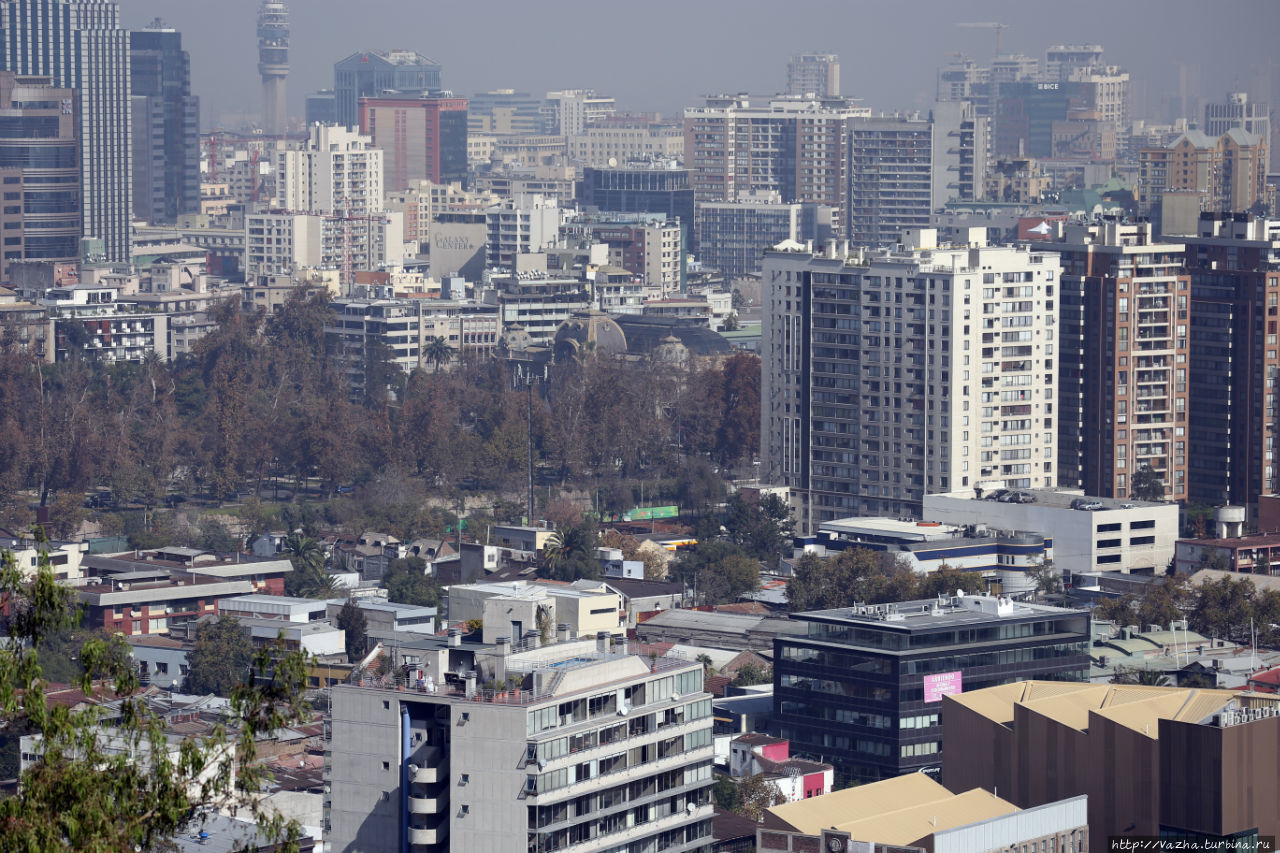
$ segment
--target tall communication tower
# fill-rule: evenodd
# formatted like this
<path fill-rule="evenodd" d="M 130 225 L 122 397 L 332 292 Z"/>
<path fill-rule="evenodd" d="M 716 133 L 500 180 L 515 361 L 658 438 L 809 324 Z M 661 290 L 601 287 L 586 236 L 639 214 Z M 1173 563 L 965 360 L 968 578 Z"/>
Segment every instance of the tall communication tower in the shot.
<path fill-rule="evenodd" d="M 266 133 L 280 136 L 285 130 L 286 108 L 286 80 L 288 73 L 289 36 L 288 9 L 286 3 L 264 0 L 259 10 L 257 31 L 259 54 L 259 70 L 263 87 L 263 122 Z"/>

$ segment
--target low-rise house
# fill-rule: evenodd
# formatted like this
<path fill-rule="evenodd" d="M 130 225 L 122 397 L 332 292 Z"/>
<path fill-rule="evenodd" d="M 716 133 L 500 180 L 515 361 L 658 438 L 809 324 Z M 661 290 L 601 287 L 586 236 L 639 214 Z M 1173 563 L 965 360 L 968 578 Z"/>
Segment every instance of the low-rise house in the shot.
<path fill-rule="evenodd" d="M 46 552 L 56 578 L 63 580 L 71 580 L 83 577 L 82 560 L 89 550 L 89 544 L 85 542 L 51 542 L 41 545 L 30 532 L 16 533 L 8 530 L 0 529 L 0 551 L 11 551 L 18 569 L 27 577 L 33 577 L 39 564 L 42 549 Z"/>
<path fill-rule="evenodd" d="M 147 634 L 128 636 L 126 641 L 130 647 L 130 652 L 139 672 L 141 683 L 165 689 L 176 690 L 180 689 L 188 671 L 188 660 L 191 644 L 166 636 Z"/>
<path fill-rule="evenodd" d="M 750 733 L 735 737 L 730 744 L 729 775 L 736 780 L 761 774 L 786 802 L 794 802 L 830 793 L 834 780 L 834 766 L 828 763 L 792 758 L 789 753 L 789 741 L 764 734 Z"/>

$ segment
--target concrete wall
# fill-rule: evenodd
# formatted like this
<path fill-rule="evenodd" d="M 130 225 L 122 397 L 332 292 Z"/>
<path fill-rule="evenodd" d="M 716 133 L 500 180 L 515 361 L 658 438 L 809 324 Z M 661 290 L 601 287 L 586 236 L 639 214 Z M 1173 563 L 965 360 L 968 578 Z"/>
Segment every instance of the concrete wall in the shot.
<path fill-rule="evenodd" d="M 378 853 L 389 850 L 399 850 L 401 845 L 401 770 L 399 764 L 400 720 L 399 704 L 393 693 L 340 686 L 332 690 L 332 754 L 329 776 L 331 791 L 331 850 L 355 853 Z"/>
<path fill-rule="evenodd" d="M 1174 543 L 1178 536 L 1178 504 L 1140 505 L 1130 509 L 1107 509 L 1091 512 L 1040 503 L 1020 504 L 971 499 L 951 493 L 925 495 L 923 515 L 929 520 L 958 525 L 984 524 L 992 528 L 1040 533 L 1053 538 L 1055 566 L 1071 572 L 1156 570 L 1157 574 L 1165 569 L 1174 556 Z M 1155 543 L 1148 545 L 1129 545 L 1132 536 L 1155 536 Z M 1099 550 L 1097 542 L 1120 538 L 1121 546 Z M 1130 531 L 1133 522 L 1154 521 L 1155 527 Z M 1098 525 L 1121 524 L 1120 531 L 1097 531 Z M 1119 556 L 1118 563 L 1097 563 L 1098 556 Z"/>
<path fill-rule="evenodd" d="M 487 853 L 491 851 L 522 850 L 528 846 L 526 808 L 519 796 L 526 782 L 527 771 L 521 767 L 526 750 L 527 732 L 525 708 L 478 703 L 453 707 L 451 759 L 455 779 L 451 793 L 449 847 L 450 853 Z M 468 772 L 467 785 L 460 785 L 459 772 Z M 465 711 L 470 719 L 464 723 L 458 716 Z"/>

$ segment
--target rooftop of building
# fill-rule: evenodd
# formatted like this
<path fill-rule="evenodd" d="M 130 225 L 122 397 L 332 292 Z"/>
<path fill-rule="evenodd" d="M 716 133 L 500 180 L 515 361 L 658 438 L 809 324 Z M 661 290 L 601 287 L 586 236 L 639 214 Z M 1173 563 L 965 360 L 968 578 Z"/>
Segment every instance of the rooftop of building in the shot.
<path fill-rule="evenodd" d="M 1189 582 L 1194 586 L 1199 586 L 1220 581 L 1224 579 L 1241 580 L 1247 580 L 1253 584 L 1258 591 L 1280 590 L 1280 576 L 1257 575 L 1218 569 L 1200 569 L 1190 575 Z"/>
<path fill-rule="evenodd" d="M 981 789 L 954 794 L 921 772 L 905 775 L 769 808 L 763 818 L 762 827 L 818 836 L 825 828 L 848 832 L 854 840 L 894 846 L 908 846 L 936 832 L 1014 813 L 1020 810 L 1015 805 Z"/>
<path fill-rule="evenodd" d="M 1280 533 L 1276 532 L 1256 533 L 1236 537 L 1192 539 L 1179 539 L 1178 544 L 1192 545 L 1215 548 L 1221 548 L 1233 550 L 1259 548 L 1271 548 L 1280 547 Z"/>
<path fill-rule="evenodd" d="M 961 594 L 929 599 L 874 605 L 866 605 L 790 614 L 792 619 L 833 624 L 866 626 L 908 632 L 944 629 L 949 627 L 974 626 L 998 621 L 1060 615 L 1081 614 L 1085 611 L 1019 601 L 1003 596 Z"/>
<path fill-rule="evenodd" d="M 1076 730 L 1087 731 L 1095 714 L 1157 740 L 1159 733 L 1159 721 L 1163 719 L 1219 727 L 1247 722 L 1258 716 L 1280 715 L 1280 696 L 1243 693 L 1231 690 L 1035 681 L 1023 681 L 945 697 L 943 702 L 954 701 L 995 722 L 1011 728 L 1015 717 L 1015 707 L 1021 706 Z"/>
<path fill-rule="evenodd" d="M 85 567 L 115 574 L 139 571 L 149 571 L 155 568 L 175 568 L 200 571 L 205 574 L 217 574 L 216 569 L 233 569 L 242 565 L 247 572 L 260 571 L 269 568 L 273 571 L 292 571 L 292 564 L 283 556 L 262 557 L 249 553 L 219 554 L 201 549 L 169 546 L 145 551 L 135 551 L 101 555 L 89 555 L 84 558 Z"/>
<path fill-rule="evenodd" d="M 1058 509 L 1074 509 L 1082 505 L 1099 504 L 1099 508 L 1093 512 L 1136 509 L 1163 508 L 1176 513 L 1178 504 L 1144 501 L 1133 499 L 1120 499 L 1090 496 L 1079 490 L 1052 488 L 1029 488 L 1012 492 L 1032 497 L 1031 504 Z M 1009 493 L 1007 489 L 999 488 L 986 489 L 972 488 L 940 493 L 936 496 L 952 499 L 982 500 L 996 503 L 1017 501 L 1000 501 L 1001 496 Z"/>

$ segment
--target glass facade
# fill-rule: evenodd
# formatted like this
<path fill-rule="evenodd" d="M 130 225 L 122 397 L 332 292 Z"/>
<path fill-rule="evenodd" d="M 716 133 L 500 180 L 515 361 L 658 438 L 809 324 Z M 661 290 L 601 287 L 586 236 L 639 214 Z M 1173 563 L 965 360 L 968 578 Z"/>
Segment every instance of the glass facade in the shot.
<path fill-rule="evenodd" d="M 964 690 L 974 690 L 1022 680 L 1085 680 L 1088 671 L 1089 615 L 1060 610 L 961 626 L 904 628 L 854 620 L 808 621 L 808 636 L 778 637 L 775 646 L 775 714 L 780 736 L 791 740 L 793 752 L 835 764 L 837 784 L 870 781 L 941 766 L 941 701 L 925 702 L 925 678 L 936 674 L 960 672 Z"/>

